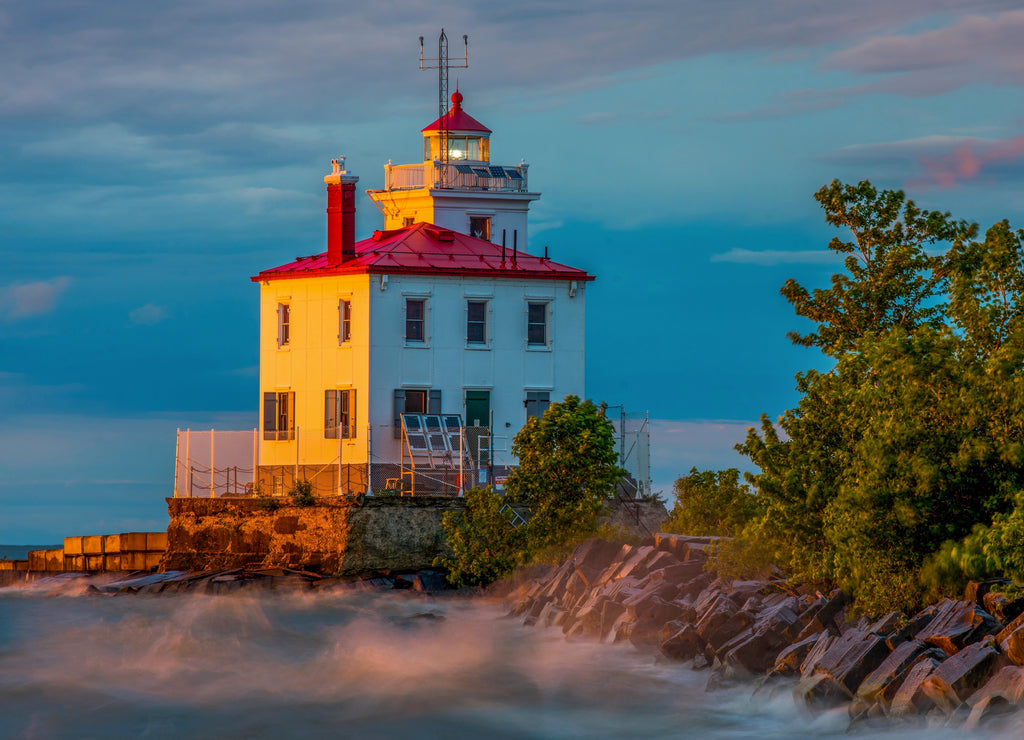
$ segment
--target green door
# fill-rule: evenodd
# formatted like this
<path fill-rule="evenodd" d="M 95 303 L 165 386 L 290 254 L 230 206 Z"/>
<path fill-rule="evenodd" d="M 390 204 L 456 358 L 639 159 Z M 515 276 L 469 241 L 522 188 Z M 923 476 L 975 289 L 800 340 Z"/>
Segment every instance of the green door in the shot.
<path fill-rule="evenodd" d="M 489 464 L 488 444 L 481 441 L 481 437 L 487 438 L 490 419 L 490 392 L 486 390 L 465 390 L 466 423 L 466 440 L 472 459 L 479 465 L 483 466 Z"/>
<path fill-rule="evenodd" d="M 471 427 L 488 427 L 490 415 L 490 392 L 486 390 L 465 390 L 466 426 Z"/>

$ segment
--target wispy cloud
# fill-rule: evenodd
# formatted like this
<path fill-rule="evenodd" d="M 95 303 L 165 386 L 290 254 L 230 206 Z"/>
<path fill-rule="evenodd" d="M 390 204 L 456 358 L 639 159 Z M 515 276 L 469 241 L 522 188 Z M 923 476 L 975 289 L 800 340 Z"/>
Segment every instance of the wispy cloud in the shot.
<path fill-rule="evenodd" d="M 50 280 L 13 284 L 0 289 L 0 313 L 8 320 L 17 320 L 53 312 L 61 295 L 71 283 L 71 277 L 61 276 Z"/>
<path fill-rule="evenodd" d="M 994 183 L 1001 178 L 1024 178 L 1024 135 L 995 139 L 967 136 L 935 135 L 891 142 L 883 142 L 845 147 L 819 156 L 820 161 L 863 167 L 870 166 L 874 172 L 902 181 L 911 189 L 949 189 L 961 184 L 985 178 Z"/>
<path fill-rule="evenodd" d="M 836 262 L 838 257 L 832 252 L 816 250 L 751 250 L 740 248 L 732 248 L 728 252 L 712 255 L 710 259 L 711 262 L 725 262 L 766 266 L 785 264 L 826 264 Z"/>
<path fill-rule="evenodd" d="M 167 310 L 150 302 L 131 311 L 129 314 L 130 323 L 134 326 L 146 326 L 156 324 L 163 320 L 167 317 Z"/>

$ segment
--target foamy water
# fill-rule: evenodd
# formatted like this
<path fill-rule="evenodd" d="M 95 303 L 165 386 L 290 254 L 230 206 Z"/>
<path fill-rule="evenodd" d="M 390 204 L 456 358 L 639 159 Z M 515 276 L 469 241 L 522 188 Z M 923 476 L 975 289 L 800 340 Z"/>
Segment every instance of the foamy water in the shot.
<path fill-rule="evenodd" d="M 844 737 L 847 723 L 844 711 L 812 718 L 799 713 L 786 689 L 753 698 L 749 687 L 705 693 L 707 675 L 638 654 L 630 647 L 564 641 L 560 630 L 527 628 L 502 617 L 500 606 L 482 600 L 359 591 L 277 595 L 272 593 L 104 597 L 84 595 L 83 583 L 67 581 L 0 590 L 0 738 L 456 738 L 741 738 L 761 739 Z M 857 735 L 905 740 L 964 737 L 959 731 L 894 728 Z M 1023 736 L 1018 726 L 988 738 Z"/>

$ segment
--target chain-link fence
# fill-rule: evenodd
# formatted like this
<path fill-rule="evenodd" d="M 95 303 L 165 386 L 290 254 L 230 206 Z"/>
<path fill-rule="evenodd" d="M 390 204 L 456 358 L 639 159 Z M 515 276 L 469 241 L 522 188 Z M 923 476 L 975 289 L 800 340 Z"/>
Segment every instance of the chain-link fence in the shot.
<path fill-rule="evenodd" d="M 650 466 L 650 431 L 649 412 L 637 413 L 627 413 L 619 407 L 608 407 L 621 409 L 619 414 L 608 413 L 607 417 L 613 424 L 620 466 L 627 470 L 627 477 L 622 483 L 623 492 L 627 497 L 640 498 L 648 497 L 651 493 Z"/>
<path fill-rule="evenodd" d="M 271 440 L 257 429 L 244 431 L 178 430 L 174 490 L 175 497 L 225 497 L 288 494 L 300 480 L 311 484 L 314 495 L 408 495 L 459 496 L 466 489 L 492 482 L 500 486 L 508 475 L 507 438 L 491 436 L 488 427 L 458 427 L 444 440 L 440 441 L 426 429 L 424 435 L 395 439 L 392 425 L 374 425 L 350 430 L 342 428 L 323 429 L 295 428 L 283 434 L 275 431 Z"/>

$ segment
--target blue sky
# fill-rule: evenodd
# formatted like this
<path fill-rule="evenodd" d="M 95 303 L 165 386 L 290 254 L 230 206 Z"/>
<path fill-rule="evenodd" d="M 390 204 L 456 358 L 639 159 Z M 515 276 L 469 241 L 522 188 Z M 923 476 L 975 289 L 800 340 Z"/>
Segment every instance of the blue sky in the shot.
<path fill-rule="evenodd" d="M 436 74 L 418 71 L 418 36 L 425 36 L 428 54 L 443 24 L 457 49 L 463 32 L 470 36 L 470 67 L 457 73 L 467 111 L 493 129 L 492 160 L 530 163 L 530 184 L 544 194 L 531 210 L 531 245 L 599 277 L 588 290 L 588 396 L 652 413 L 656 489 L 692 467 L 744 466 L 732 447 L 763 411 L 774 417 L 795 403 L 793 375 L 822 361 L 813 351 L 791 346 L 784 334 L 800 325 L 777 290 L 788 277 L 819 286 L 840 266 L 825 247 L 831 235 L 811 194 L 833 178 L 903 189 L 921 205 L 987 224 L 1006 217 L 1018 227 L 1024 199 L 1024 13 L 1016 2 L 917 0 L 822 3 L 818 0 L 587 2 L 264 2 L 219 0 L 158 5 L 114 2 L 0 2 L 0 409 L 0 543 L 55 541 L 66 535 L 165 527 L 176 428 L 252 428 L 257 416 L 257 289 L 247 278 L 262 269 L 325 249 L 323 176 L 332 157 L 343 153 L 365 189 L 382 185 L 384 162 L 414 162 L 422 155 L 419 129 L 436 118 Z M 363 196 L 358 203 L 357 237 L 381 226 L 378 210 Z"/>

